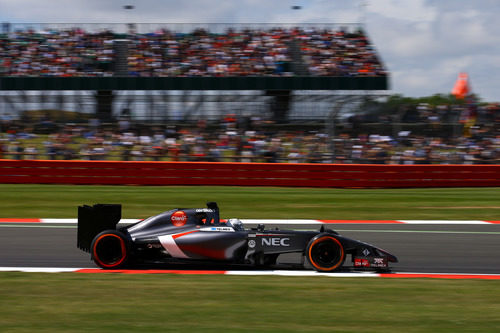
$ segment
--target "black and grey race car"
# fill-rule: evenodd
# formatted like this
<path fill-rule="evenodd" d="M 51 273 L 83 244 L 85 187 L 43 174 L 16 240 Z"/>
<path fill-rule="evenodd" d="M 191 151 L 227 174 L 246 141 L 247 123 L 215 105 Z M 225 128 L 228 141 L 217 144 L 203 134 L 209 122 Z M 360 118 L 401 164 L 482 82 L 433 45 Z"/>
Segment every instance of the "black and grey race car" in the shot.
<path fill-rule="evenodd" d="M 394 263 L 398 261 L 394 255 L 372 245 L 345 237 L 332 230 L 322 228 L 318 231 L 266 229 L 262 223 L 255 228 L 245 228 L 239 219 L 221 220 L 217 203 L 209 201 L 206 208 L 192 209 L 173 209 L 133 224 L 121 227 L 117 225 L 121 218 L 121 205 L 111 204 L 99 204 L 91 206 L 80 206 L 78 210 L 78 232 L 77 247 L 84 251 L 90 252 L 92 260 L 99 266 L 105 269 L 115 269 L 149 263 L 157 264 L 179 262 L 213 262 L 259 266 L 275 266 L 279 255 L 289 253 L 298 253 L 302 255 L 302 263 L 305 267 L 324 272 L 331 272 L 342 268 L 347 256 L 351 254 L 352 268 L 382 270 L 388 270 L 390 261 Z"/>

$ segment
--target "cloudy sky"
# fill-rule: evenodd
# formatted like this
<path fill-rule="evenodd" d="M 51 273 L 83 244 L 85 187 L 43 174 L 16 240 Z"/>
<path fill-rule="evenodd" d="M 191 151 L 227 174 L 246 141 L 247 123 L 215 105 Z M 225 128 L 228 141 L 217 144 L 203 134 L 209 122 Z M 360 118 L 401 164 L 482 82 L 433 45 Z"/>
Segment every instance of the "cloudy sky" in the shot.
<path fill-rule="evenodd" d="M 338 0 L 216 0 L 46 0 L 0 0 L 0 22 L 23 23 L 31 22 L 50 23 L 65 22 L 124 23 L 128 22 L 143 23 L 333 23 L 364 22 L 371 38 L 391 73 L 391 92 L 413 97 L 426 96 L 438 93 L 446 94 L 450 92 L 459 72 L 469 73 L 472 90 L 484 101 L 500 101 L 499 81 L 500 71 L 500 0 Z M 135 5 L 133 10 L 124 10 L 123 5 Z M 300 5 L 302 9 L 292 10 L 291 5 Z"/>

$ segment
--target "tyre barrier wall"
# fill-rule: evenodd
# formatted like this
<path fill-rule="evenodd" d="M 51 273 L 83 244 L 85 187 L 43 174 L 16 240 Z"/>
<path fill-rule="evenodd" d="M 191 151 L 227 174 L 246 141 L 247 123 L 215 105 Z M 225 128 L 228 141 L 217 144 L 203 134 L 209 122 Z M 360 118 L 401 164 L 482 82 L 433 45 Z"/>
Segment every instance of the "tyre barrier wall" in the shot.
<path fill-rule="evenodd" d="M 208 162 L 86 161 L 12 160 L 0 160 L 0 183 L 21 184 L 79 184 L 112 185 L 196 185 L 249 186 L 321 187 L 358 188 L 398 188 L 421 187 L 500 187 L 500 165 L 381 165 L 329 164 L 243 163 Z"/>

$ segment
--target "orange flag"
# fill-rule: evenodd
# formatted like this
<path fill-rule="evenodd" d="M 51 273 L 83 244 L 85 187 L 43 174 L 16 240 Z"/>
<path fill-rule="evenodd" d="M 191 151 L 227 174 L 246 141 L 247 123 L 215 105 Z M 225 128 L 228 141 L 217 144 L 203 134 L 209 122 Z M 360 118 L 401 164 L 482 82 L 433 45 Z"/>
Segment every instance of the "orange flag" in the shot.
<path fill-rule="evenodd" d="M 458 77 L 457 81 L 456 81 L 451 93 L 453 95 L 458 99 L 463 99 L 466 97 L 470 90 L 468 82 L 468 77 L 467 73 L 460 73 Z"/>

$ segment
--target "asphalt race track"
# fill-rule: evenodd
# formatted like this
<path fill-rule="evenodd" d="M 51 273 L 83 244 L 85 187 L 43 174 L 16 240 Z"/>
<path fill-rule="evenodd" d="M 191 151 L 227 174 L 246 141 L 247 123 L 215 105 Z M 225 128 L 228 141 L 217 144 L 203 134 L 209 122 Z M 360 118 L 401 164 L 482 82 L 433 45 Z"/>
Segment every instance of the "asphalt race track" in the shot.
<path fill-rule="evenodd" d="M 484 225 L 457 225 L 453 224 L 441 225 L 365 224 L 332 224 L 327 226 L 348 237 L 371 243 L 396 255 L 400 262 L 392 266 L 394 272 L 450 273 L 500 274 L 500 224 Z M 0 267 L 64 267 L 93 268 L 97 267 L 90 260 L 90 255 L 81 251 L 76 248 L 76 224 L 60 224 L 0 223 Z M 279 260 L 286 263 L 300 261 L 300 255 L 289 255 Z M 300 226 L 294 225 L 292 229 L 314 229 L 316 226 Z M 274 227 L 268 223 L 267 228 Z M 351 262 L 349 257 L 345 263 Z M 286 228 L 281 224 L 280 229 Z M 192 269 L 187 265 L 185 269 Z"/>

